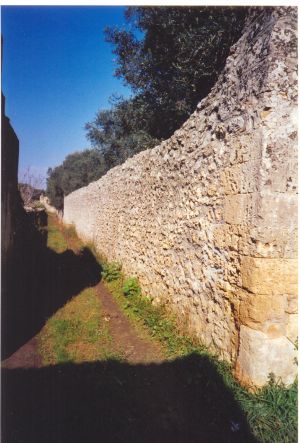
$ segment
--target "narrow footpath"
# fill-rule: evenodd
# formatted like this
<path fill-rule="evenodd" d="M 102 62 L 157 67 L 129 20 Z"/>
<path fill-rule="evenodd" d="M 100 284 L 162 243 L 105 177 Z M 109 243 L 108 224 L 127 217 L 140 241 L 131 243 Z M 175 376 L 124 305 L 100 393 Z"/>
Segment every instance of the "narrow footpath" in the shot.
<path fill-rule="evenodd" d="M 96 293 L 100 300 L 100 304 L 102 308 L 102 316 L 108 327 L 113 342 L 112 347 L 123 356 L 128 363 L 138 363 L 145 364 L 157 362 L 162 362 L 163 358 L 159 345 L 141 337 L 118 306 L 112 295 L 111 295 L 102 282 L 99 282 L 95 287 Z M 31 339 L 8 358 L 2 362 L 2 367 L 7 369 L 20 368 L 39 368 L 43 366 L 42 359 L 39 350 L 38 336 Z M 59 221 L 52 219 L 52 222 L 63 238 L 68 250 L 70 250 L 79 255 L 82 246 L 81 242 L 73 232 L 68 232 Z"/>
<path fill-rule="evenodd" d="M 105 287 L 103 283 L 99 283 L 97 286 L 97 293 L 100 298 L 105 321 L 108 322 L 110 333 L 115 344 L 116 349 L 124 354 L 126 361 L 133 364 L 139 364 L 158 363 L 163 361 L 159 345 L 141 338 L 120 309 L 110 293 Z"/>

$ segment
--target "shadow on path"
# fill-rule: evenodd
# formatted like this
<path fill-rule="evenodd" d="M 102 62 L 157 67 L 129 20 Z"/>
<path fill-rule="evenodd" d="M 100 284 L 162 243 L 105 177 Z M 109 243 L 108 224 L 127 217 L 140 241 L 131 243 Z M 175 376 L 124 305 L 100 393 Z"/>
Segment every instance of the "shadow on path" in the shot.
<path fill-rule="evenodd" d="M 78 255 L 71 250 L 58 254 L 41 243 L 37 245 L 28 244 L 26 248 L 21 249 L 26 253 L 21 253 L 15 257 L 9 283 L 10 291 L 2 300 L 2 359 L 5 359 L 39 332 L 44 325 L 47 319 L 51 316 L 71 298 L 87 287 L 95 285 L 101 280 L 101 268 L 92 254 L 87 248 L 82 249 Z"/>
<path fill-rule="evenodd" d="M 201 442 L 205 443 L 240 442 L 256 442 L 250 433 L 243 414 L 210 361 L 205 357 L 194 355 L 161 364 L 135 365 L 113 361 L 77 365 L 69 364 L 36 369 L 23 369 L 3 370 L 2 416 L 3 443 L 42 443 L 145 442 Z M 232 422 L 238 423 L 239 429 L 233 433 Z"/>

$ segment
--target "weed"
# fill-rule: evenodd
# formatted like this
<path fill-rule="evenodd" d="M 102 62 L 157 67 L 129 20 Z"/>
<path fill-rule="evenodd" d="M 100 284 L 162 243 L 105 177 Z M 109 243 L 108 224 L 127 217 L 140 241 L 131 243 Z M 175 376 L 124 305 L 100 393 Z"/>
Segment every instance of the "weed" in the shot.
<path fill-rule="evenodd" d="M 119 279 L 121 275 L 121 268 L 120 264 L 113 262 L 112 263 L 104 264 L 103 266 L 103 270 L 101 273 L 102 276 L 105 281 L 110 282 Z"/>
<path fill-rule="evenodd" d="M 267 386 L 251 394 L 239 386 L 235 381 L 231 381 L 229 386 L 234 394 L 236 399 L 240 404 L 246 415 L 249 425 L 257 439 L 262 442 L 271 443 L 292 443 L 297 441 L 297 382 L 295 381 L 293 385 L 289 387 L 285 387 L 281 383 L 270 380 Z"/>
<path fill-rule="evenodd" d="M 141 295 L 141 289 L 139 285 L 138 279 L 134 277 L 129 277 L 131 278 L 126 279 L 123 286 L 122 290 L 125 296 L 135 296 L 137 297 Z"/>

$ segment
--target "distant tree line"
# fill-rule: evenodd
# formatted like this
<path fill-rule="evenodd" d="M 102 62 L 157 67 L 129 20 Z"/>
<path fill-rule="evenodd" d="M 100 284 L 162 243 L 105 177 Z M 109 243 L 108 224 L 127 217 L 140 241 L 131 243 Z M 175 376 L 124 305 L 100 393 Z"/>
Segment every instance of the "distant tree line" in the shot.
<path fill-rule="evenodd" d="M 103 156 L 98 150 L 92 149 L 88 149 L 81 152 L 76 152 L 68 155 L 60 166 L 53 168 L 49 168 L 47 172 L 47 194 L 50 198 L 51 204 L 55 206 L 59 210 L 63 209 L 63 200 L 64 196 L 98 179 L 106 172 Z"/>
<path fill-rule="evenodd" d="M 62 165 L 48 171 L 47 191 L 53 204 L 58 205 L 62 196 L 99 178 L 111 168 L 122 163 L 128 158 L 145 149 L 150 148 L 172 135 L 182 124 L 194 110 L 198 102 L 208 94 L 224 65 L 230 48 L 241 35 L 247 11 L 246 7 L 128 7 L 125 12 L 128 29 L 109 28 L 105 29 L 106 41 L 112 43 L 117 65 L 115 75 L 131 88 L 133 94 L 131 98 L 113 97 L 110 108 L 98 111 L 93 121 L 86 123 L 87 138 L 91 143 L 93 149 L 69 155 Z"/>

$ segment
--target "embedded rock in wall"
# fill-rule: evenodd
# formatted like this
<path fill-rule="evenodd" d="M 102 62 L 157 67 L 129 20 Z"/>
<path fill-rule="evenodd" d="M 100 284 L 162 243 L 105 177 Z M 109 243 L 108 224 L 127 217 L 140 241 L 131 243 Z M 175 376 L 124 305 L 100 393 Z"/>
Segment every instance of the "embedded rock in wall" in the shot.
<path fill-rule="evenodd" d="M 142 152 L 109 172 L 99 180 L 65 197 L 64 222 L 74 224 L 82 239 L 94 242 L 97 249 L 111 261 L 120 261 L 126 274 L 138 276 L 144 292 L 155 300 L 167 303 L 186 327 L 210 348 L 235 365 L 237 375 L 242 382 L 263 385 L 271 372 L 288 384 L 292 382 L 297 371 L 294 361 L 296 353 L 294 344 L 297 334 L 297 265 L 296 258 L 297 200 L 296 196 L 297 178 L 297 42 L 296 38 L 297 10 L 291 7 L 254 8 L 249 15 L 242 37 L 232 48 L 221 76 L 209 95 L 199 104 L 196 111 L 172 137 L 153 149 Z"/>

